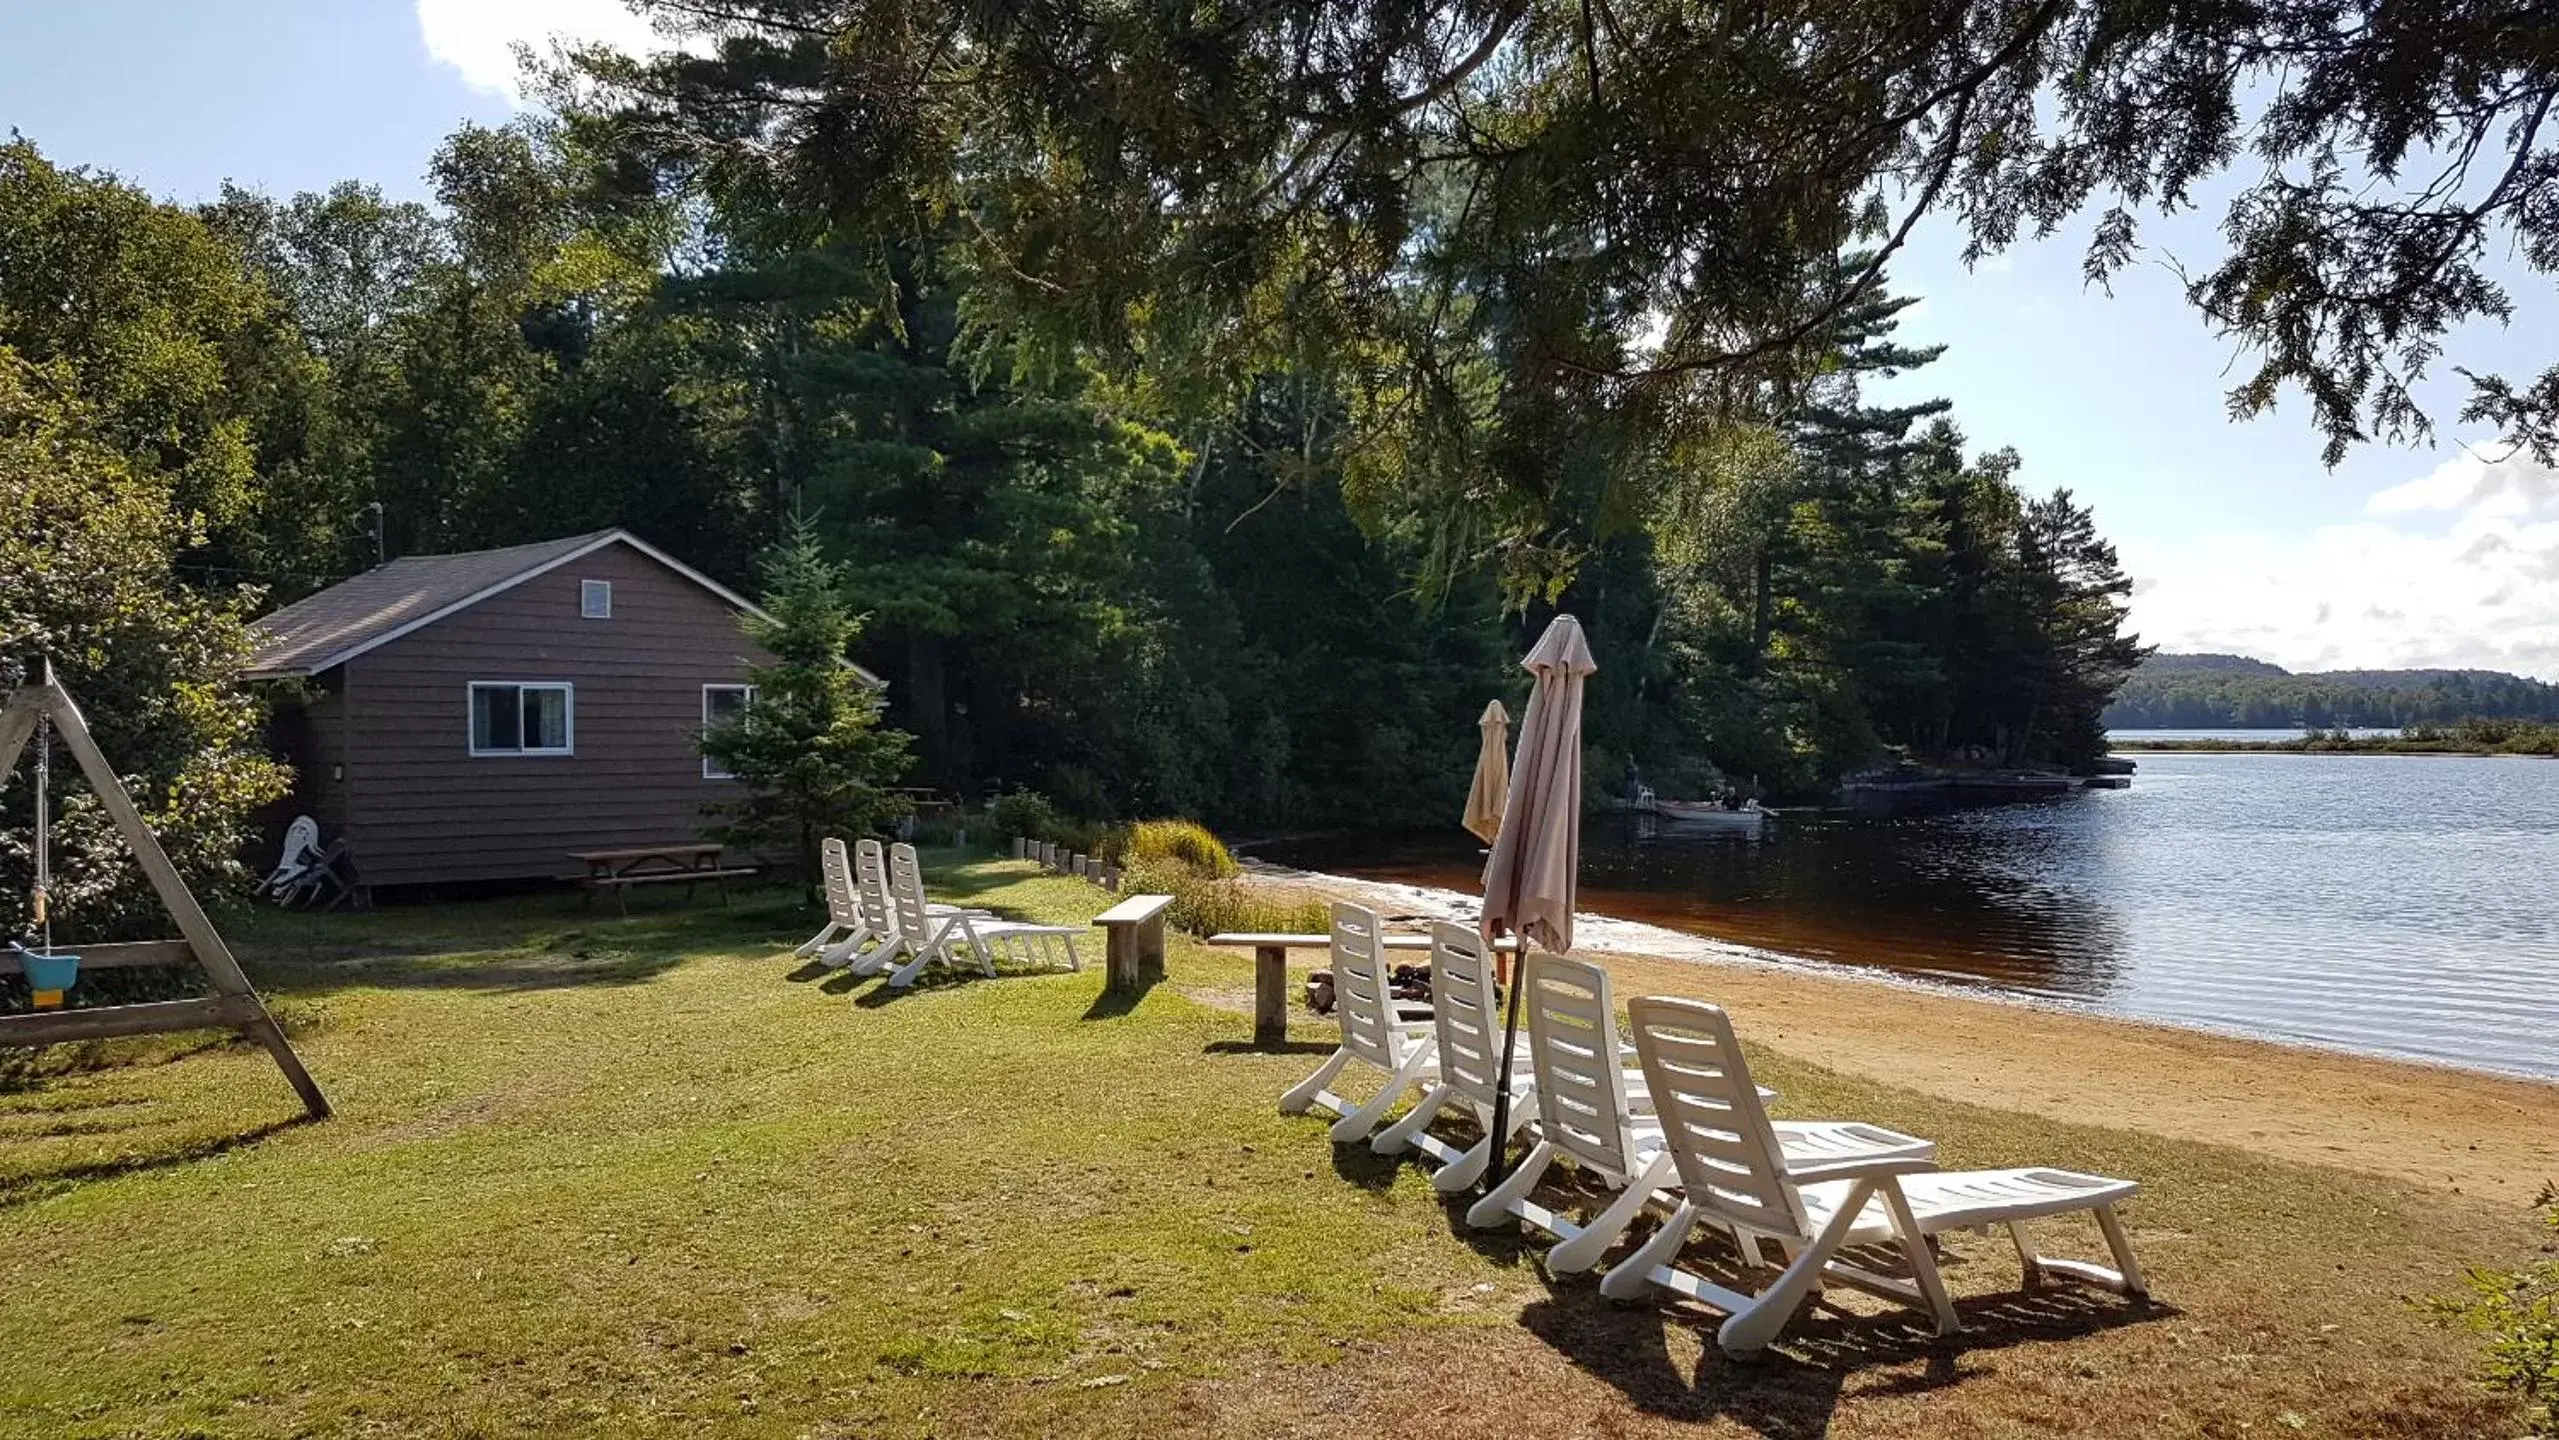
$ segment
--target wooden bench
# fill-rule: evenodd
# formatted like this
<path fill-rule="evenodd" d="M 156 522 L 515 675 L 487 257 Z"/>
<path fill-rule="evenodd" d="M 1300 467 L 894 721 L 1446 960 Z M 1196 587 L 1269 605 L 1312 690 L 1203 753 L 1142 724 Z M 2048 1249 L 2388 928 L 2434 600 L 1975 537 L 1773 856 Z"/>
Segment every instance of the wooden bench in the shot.
<path fill-rule="evenodd" d="M 1096 917 L 1093 923 L 1106 931 L 1106 991 L 1134 990 L 1147 980 L 1162 980 L 1165 964 L 1165 913 L 1174 899 L 1171 895 L 1149 894 L 1128 897 Z"/>
<path fill-rule="evenodd" d="M 1255 954 L 1254 1044 L 1275 1047 L 1285 1042 L 1288 1012 L 1287 952 L 1292 949 L 1329 949 L 1331 941 L 1328 934 L 1287 932 L 1226 932 L 1210 936 L 1204 943 L 1221 948 L 1251 948 Z M 1427 935 L 1388 933 L 1381 938 L 1382 947 L 1389 951 L 1429 951 L 1431 941 Z M 1495 946 L 1502 952 L 1516 951 L 1517 940 L 1506 937 Z"/>

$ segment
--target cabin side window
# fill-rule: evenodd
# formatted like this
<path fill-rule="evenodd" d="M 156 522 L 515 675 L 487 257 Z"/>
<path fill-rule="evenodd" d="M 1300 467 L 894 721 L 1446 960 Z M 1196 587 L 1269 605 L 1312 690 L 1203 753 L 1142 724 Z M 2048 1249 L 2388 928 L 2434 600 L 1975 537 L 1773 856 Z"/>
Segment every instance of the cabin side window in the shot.
<path fill-rule="evenodd" d="M 568 755 L 573 753 L 573 687 L 564 683 L 518 682 L 472 682 L 469 687 L 469 752 L 475 756 Z"/>
<path fill-rule="evenodd" d="M 580 605 L 582 618 L 594 620 L 610 619 L 612 614 L 612 582 L 605 580 L 585 579 L 580 582 Z"/>
<path fill-rule="evenodd" d="M 751 706 L 755 695 L 755 686 L 740 684 L 707 684 L 702 687 L 702 721 L 705 732 L 743 716 Z M 735 779 L 735 774 L 706 754 L 701 761 L 703 778 L 715 780 Z"/>

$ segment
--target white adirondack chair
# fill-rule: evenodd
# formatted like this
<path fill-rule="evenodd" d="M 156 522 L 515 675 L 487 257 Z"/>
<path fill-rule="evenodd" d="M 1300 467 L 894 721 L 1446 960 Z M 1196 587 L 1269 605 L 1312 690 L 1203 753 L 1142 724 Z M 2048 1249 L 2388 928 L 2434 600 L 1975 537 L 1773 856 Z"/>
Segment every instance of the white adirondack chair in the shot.
<path fill-rule="evenodd" d="M 1081 970 L 1076 941 L 1085 933 L 1082 927 L 1054 926 L 989 918 L 982 912 L 930 907 L 925 899 L 920 863 L 913 846 L 901 843 L 888 849 L 888 890 L 897 945 L 908 958 L 888 972 L 888 985 L 900 989 L 910 987 L 926 968 L 937 963 L 955 969 L 972 963 L 990 978 L 996 974 L 997 955 L 1053 961 L 1053 947 L 1062 947 L 1069 969 Z"/>
<path fill-rule="evenodd" d="M 1784 1155 L 1723 1010 L 1700 1002 L 1648 996 L 1629 1005 L 1636 1047 L 1656 1100 L 1682 1197 L 1662 1229 L 1605 1275 L 1600 1289 L 1612 1298 L 1633 1300 L 1655 1286 L 1725 1312 L 1717 1343 L 1735 1356 L 1760 1351 L 1780 1333 L 1807 1295 L 1827 1282 L 1861 1289 L 1932 1314 L 1939 1335 L 1957 1332 L 1960 1324 L 1926 1238 L 1944 1230 L 2005 1225 L 2031 1284 L 2048 1275 L 2069 1275 L 2136 1297 L 2145 1292 L 2140 1272 L 2114 1205 L 2138 1192 L 2136 1183 L 2054 1169 L 1942 1172 L 1918 1157 L 1850 1157 L 1802 1161 Z M 1755 1260 L 1758 1240 L 1778 1243 L 1790 1261 L 1772 1285 L 1754 1295 L 1727 1289 L 1673 1265 L 1701 1222 L 1743 1237 L 1745 1258 Z M 2035 1218 L 2083 1210 L 2093 1213 L 2119 1268 L 2038 1257 L 2028 1237 L 2027 1223 Z M 1845 1246 L 1896 1244 L 1912 1273 L 1909 1280 L 1878 1274 L 1836 1259 Z"/>
<path fill-rule="evenodd" d="M 1416 1148 L 1438 1166 L 1431 1177 L 1434 1188 L 1446 1194 L 1464 1191 L 1480 1180 L 1495 1149 L 1491 1130 L 1501 1064 L 1502 1010 L 1490 951 L 1473 928 L 1441 920 L 1431 925 L 1431 966 L 1436 1078 L 1409 1112 L 1371 1138 L 1371 1151 L 1387 1156 Z M 1428 1127 L 1451 1102 L 1467 1107 L 1486 1134 L 1463 1151 L 1429 1132 Z M 1529 1066 L 1512 1065 L 1506 1142 L 1535 1117 L 1535 1090 Z"/>
<path fill-rule="evenodd" d="M 1404 1019 L 1394 1003 L 1380 917 L 1367 907 L 1337 902 L 1332 907 L 1330 956 L 1341 1044 L 1310 1077 L 1284 1094 L 1279 1105 L 1282 1114 L 1300 1114 L 1317 1107 L 1339 1117 L 1329 1132 L 1334 1143 L 1349 1143 L 1367 1137 L 1404 1093 L 1435 1077 L 1436 1042 L 1433 1019 Z M 1387 1072 L 1386 1084 L 1367 1102 L 1355 1102 L 1329 1088 L 1353 1059 Z"/>
<path fill-rule="evenodd" d="M 821 844 L 822 887 L 828 913 L 826 924 L 792 953 L 799 958 L 815 957 L 829 967 L 840 968 L 853 963 L 854 956 L 864 945 L 887 940 L 889 934 L 884 925 L 874 929 L 858 903 L 852 865 L 843 840 L 829 836 Z"/>
<path fill-rule="evenodd" d="M 1541 953 L 1521 965 L 1537 1106 L 1536 1141 L 1517 1169 L 1469 1209 L 1467 1220 L 1476 1228 L 1491 1228 L 1517 1218 L 1559 1237 L 1546 1257 L 1550 1272 L 1573 1273 L 1594 1265 L 1676 1172 L 1648 1082 L 1630 1083 L 1616 1029 L 1609 974 L 1592 962 Z M 1774 1123 L 1771 1134 L 1792 1164 L 1844 1157 L 1911 1157 L 1932 1164 L 1936 1147 L 1929 1141 L 1860 1122 L 1820 1120 Z M 1579 1225 L 1529 1198 L 1539 1180 L 1557 1158 L 1566 1159 L 1620 1193 L 1587 1225 Z M 1752 1104 L 1761 1105 L 1761 1093 L 1753 1086 Z"/>

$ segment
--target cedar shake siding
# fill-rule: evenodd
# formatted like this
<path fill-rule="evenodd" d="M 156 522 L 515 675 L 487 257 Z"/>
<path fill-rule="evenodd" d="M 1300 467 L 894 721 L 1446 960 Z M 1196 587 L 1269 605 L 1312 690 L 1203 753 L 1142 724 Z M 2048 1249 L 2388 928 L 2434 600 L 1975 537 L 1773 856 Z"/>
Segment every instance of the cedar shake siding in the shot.
<path fill-rule="evenodd" d="M 741 632 L 739 606 L 631 544 L 609 543 L 332 665 L 313 678 L 305 753 L 287 756 L 304 770 L 300 789 L 329 837 L 344 834 L 367 884 L 396 885 L 579 876 L 571 851 L 683 842 L 702 835 L 706 805 L 736 794 L 735 781 L 706 779 L 697 746 L 705 685 L 745 683 L 748 666 L 767 660 Z M 569 685 L 571 754 L 473 755 L 472 682 Z M 581 582 L 611 582 L 610 618 L 581 618 Z M 332 765 L 343 765 L 343 780 L 328 781 Z"/>

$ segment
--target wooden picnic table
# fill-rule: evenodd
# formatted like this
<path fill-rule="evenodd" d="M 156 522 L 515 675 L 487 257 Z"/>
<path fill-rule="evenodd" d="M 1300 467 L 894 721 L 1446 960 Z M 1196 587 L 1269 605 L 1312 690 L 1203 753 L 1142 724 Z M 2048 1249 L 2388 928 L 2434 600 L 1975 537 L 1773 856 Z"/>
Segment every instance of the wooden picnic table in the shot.
<path fill-rule="evenodd" d="M 1204 943 L 1218 948 L 1251 948 L 1256 955 L 1254 1044 L 1275 1047 L 1285 1042 L 1288 1011 L 1286 956 L 1289 949 L 1329 949 L 1331 936 L 1321 933 L 1281 932 L 1227 932 L 1210 936 Z M 1426 934 L 1388 932 L 1381 937 L 1381 947 L 1388 951 L 1429 951 L 1431 942 Z M 1515 937 L 1505 937 L 1496 943 L 1497 952 L 1515 952 L 1519 945 Z"/>
<path fill-rule="evenodd" d="M 718 885 L 724 906 L 727 902 L 726 880 L 756 874 L 754 867 L 725 865 L 721 861 L 723 847 L 716 842 L 694 841 L 682 843 L 570 852 L 569 857 L 585 866 L 587 873 L 583 882 L 589 892 L 613 889 L 626 915 L 628 888 L 644 884 L 685 883 L 689 902 L 695 886 L 706 879 Z"/>

